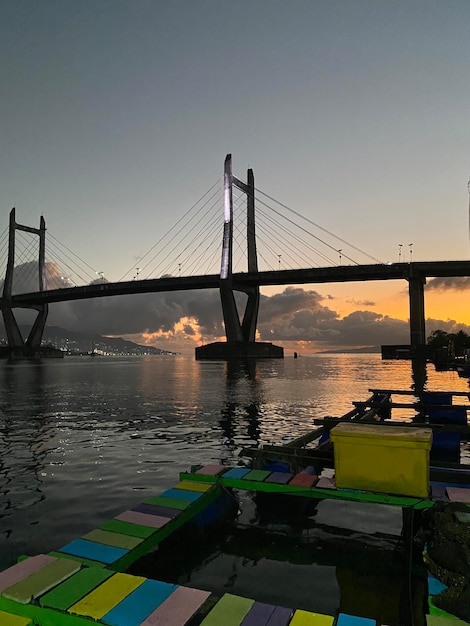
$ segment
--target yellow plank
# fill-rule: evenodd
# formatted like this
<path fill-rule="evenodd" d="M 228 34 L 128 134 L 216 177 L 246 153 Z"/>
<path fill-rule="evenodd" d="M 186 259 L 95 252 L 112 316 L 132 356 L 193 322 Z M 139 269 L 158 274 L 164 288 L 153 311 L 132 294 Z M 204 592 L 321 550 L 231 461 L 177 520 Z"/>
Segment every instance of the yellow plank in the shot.
<path fill-rule="evenodd" d="M 175 489 L 180 489 L 190 491 L 203 493 L 211 489 L 213 485 L 209 483 L 200 483 L 193 481 L 183 481 L 175 486 Z"/>
<path fill-rule="evenodd" d="M 68 612 L 84 616 L 90 617 L 96 620 L 100 619 L 146 580 L 145 578 L 122 573 L 117 573 L 110 578 L 85 597 L 68 609 Z"/>
<path fill-rule="evenodd" d="M 333 617 L 321 614 L 306 611 L 298 609 L 296 610 L 292 619 L 289 626 L 332 626 L 334 619 Z"/>
<path fill-rule="evenodd" d="M 31 618 L 23 617 L 11 614 L 0 610 L 0 624 L 3 626 L 28 626 L 32 624 Z"/>

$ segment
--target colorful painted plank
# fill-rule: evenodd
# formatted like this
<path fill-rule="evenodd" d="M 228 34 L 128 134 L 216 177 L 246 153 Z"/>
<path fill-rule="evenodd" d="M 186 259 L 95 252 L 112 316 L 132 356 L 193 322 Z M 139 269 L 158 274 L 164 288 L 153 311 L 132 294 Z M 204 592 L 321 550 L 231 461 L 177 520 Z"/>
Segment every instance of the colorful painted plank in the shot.
<path fill-rule="evenodd" d="M 148 579 L 134 591 L 110 611 L 101 618 L 103 622 L 112 626 L 138 626 L 164 601 L 170 596 L 175 589 L 176 585 Z"/>
<path fill-rule="evenodd" d="M 84 540 L 85 539 L 78 539 L 74 541 L 61 548 L 60 547 L 60 552 L 73 555 L 78 557 L 82 557 L 107 564 L 111 564 L 126 554 L 128 550 L 118 548 Z"/>
<path fill-rule="evenodd" d="M 182 626 L 188 622 L 210 596 L 210 592 L 178 586 L 175 590 L 165 601 L 142 622 L 141 626 Z"/>
<path fill-rule="evenodd" d="M 270 617 L 266 625 L 267 626 L 285 626 L 290 623 L 293 611 L 292 609 L 288 608 L 280 607 L 276 607 L 273 613 Z"/>
<path fill-rule="evenodd" d="M 45 593 L 80 570 L 81 564 L 67 559 L 57 559 L 13 585 L 2 592 L 2 596 L 6 598 L 22 604 L 27 604 L 32 600 Z"/>
<path fill-rule="evenodd" d="M 454 617 L 448 617 L 437 615 L 426 615 L 426 625 L 429 626 L 469 626 L 468 623 Z"/>
<path fill-rule="evenodd" d="M 63 559 L 68 559 L 80 563 L 81 565 L 85 565 L 89 567 L 103 568 L 105 565 L 104 563 L 81 557 L 56 551 L 51 551 L 49 554 L 50 556 Z"/>
<path fill-rule="evenodd" d="M 102 524 L 101 529 L 131 536 L 138 537 L 144 539 L 152 535 L 155 531 L 155 529 L 150 527 L 115 519 L 112 519 Z"/>
<path fill-rule="evenodd" d="M 107 580 L 78 602 L 71 606 L 67 612 L 73 614 L 89 617 L 98 620 L 108 613 L 125 598 L 141 585 L 145 582 L 145 578 L 122 573 L 117 573 Z"/>
<path fill-rule="evenodd" d="M 29 626 L 32 624 L 32 620 L 29 618 L 10 614 L 0 610 L 0 622 L 1 626 Z"/>
<path fill-rule="evenodd" d="M 259 470 L 253 469 L 255 470 L 251 470 L 246 474 L 243 477 L 244 480 L 255 481 L 259 481 L 261 482 L 265 480 L 271 473 L 270 471 L 264 470 Z"/>
<path fill-rule="evenodd" d="M 465 488 L 447 487 L 446 491 L 450 502 L 470 503 L 470 488 Z"/>
<path fill-rule="evenodd" d="M 255 602 L 246 615 L 240 625 L 241 626 L 266 626 L 269 619 L 272 615 L 276 607 L 272 605 L 259 602 Z"/>
<path fill-rule="evenodd" d="M 171 520 L 170 518 L 162 517 L 154 515 L 150 515 L 130 510 L 122 513 L 114 518 L 118 521 L 120 521 L 137 524 L 148 527 L 154 529 L 158 529 L 162 527 L 166 524 Z"/>
<path fill-rule="evenodd" d="M 298 609 L 296 610 L 292 619 L 289 626 L 332 626 L 334 619 L 333 617 L 325 615 Z"/>
<path fill-rule="evenodd" d="M 100 529 L 96 529 L 82 536 L 82 539 L 123 549 L 130 550 L 134 548 L 142 542 L 142 539 L 125 535 L 121 535 L 115 532 L 111 532 Z"/>
<path fill-rule="evenodd" d="M 440 594 L 440 593 L 446 589 L 448 589 L 446 585 L 436 578 L 432 576 L 428 576 L 428 592 L 431 596 Z"/>
<path fill-rule="evenodd" d="M 230 594 L 225 594 L 222 597 L 203 620 L 200 626 L 239 626 L 241 621 L 244 619 L 248 612 L 254 604 L 253 600 Z"/>
<path fill-rule="evenodd" d="M 173 488 L 165 491 L 160 494 L 162 498 L 168 498 L 180 500 L 186 500 L 192 502 L 200 498 L 202 494 L 199 492 Z"/>
<path fill-rule="evenodd" d="M 339 613 L 336 626 L 376 626 L 376 621 L 373 619 L 355 616 L 349 614 Z"/>
<path fill-rule="evenodd" d="M 285 472 L 272 472 L 265 480 L 265 482 L 280 484 L 286 484 L 290 482 L 293 476 L 291 473 Z"/>
<path fill-rule="evenodd" d="M 82 569 L 64 582 L 41 597 L 39 600 L 40 605 L 62 611 L 65 611 L 80 600 L 114 574 L 105 568 L 87 567 Z"/>
<path fill-rule="evenodd" d="M 184 510 L 190 506 L 191 502 L 187 500 L 183 499 L 178 499 L 175 497 L 165 497 L 161 495 L 156 496 L 151 496 L 144 501 L 144 504 L 148 504 L 158 506 L 162 506 L 167 508 L 171 508 L 180 510 Z"/>
<path fill-rule="evenodd" d="M 181 512 L 181 510 L 175 508 L 171 508 L 162 506 L 158 506 L 142 503 L 131 508 L 131 510 L 138 512 L 170 518 L 174 518 L 178 516 Z"/>
<path fill-rule="evenodd" d="M 198 474 L 210 476 L 216 476 L 220 474 L 225 470 L 227 469 L 226 466 L 221 465 L 217 465 L 213 464 L 215 465 L 207 465 L 197 470 L 196 473 Z"/>
<path fill-rule="evenodd" d="M 250 470 L 248 468 L 236 467 L 229 470 L 223 474 L 224 479 L 225 478 L 234 479 L 243 479 L 245 475 L 249 473 Z"/>
<path fill-rule="evenodd" d="M 289 486 L 295 486 L 308 488 L 314 486 L 318 480 L 318 477 L 314 475 L 310 475 L 305 473 L 297 473 L 292 479 L 289 483 Z"/>
<path fill-rule="evenodd" d="M 212 488 L 212 485 L 207 483 L 199 483 L 195 481 L 183 481 L 174 486 L 175 489 L 179 489 L 204 493 L 205 492 Z"/>
<path fill-rule="evenodd" d="M 49 564 L 55 561 L 57 558 L 42 554 L 24 560 L 14 565 L 0 573 L 0 594 L 5 589 L 10 587 Z"/>

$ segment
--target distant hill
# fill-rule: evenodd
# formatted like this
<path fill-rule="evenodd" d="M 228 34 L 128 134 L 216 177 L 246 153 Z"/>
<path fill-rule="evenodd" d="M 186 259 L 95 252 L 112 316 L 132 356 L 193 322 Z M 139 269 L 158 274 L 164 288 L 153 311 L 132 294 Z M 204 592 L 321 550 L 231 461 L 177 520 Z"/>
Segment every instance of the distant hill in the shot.
<path fill-rule="evenodd" d="M 43 336 L 43 343 L 51 345 L 56 348 L 67 351 L 71 353 L 87 353 L 92 352 L 116 355 L 173 355 L 177 354 L 176 352 L 166 351 L 155 347 L 142 345 L 119 338 L 114 338 L 106 337 L 96 334 L 91 334 L 67 330 L 59 327 L 51 326 L 46 326 Z M 28 327 L 19 326 L 23 336 L 26 337 L 29 331 Z M 0 327 L 0 335 L 6 339 L 3 323 Z"/>
<path fill-rule="evenodd" d="M 381 346 L 370 346 L 368 347 L 354 348 L 334 350 L 329 350 L 316 353 L 318 354 L 352 354 L 375 353 L 381 353 Z"/>

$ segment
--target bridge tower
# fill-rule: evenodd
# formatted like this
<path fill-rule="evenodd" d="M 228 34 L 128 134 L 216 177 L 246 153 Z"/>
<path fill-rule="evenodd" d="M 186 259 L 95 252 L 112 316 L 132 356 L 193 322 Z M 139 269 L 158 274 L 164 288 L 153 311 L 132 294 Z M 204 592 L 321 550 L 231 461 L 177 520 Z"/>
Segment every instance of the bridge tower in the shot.
<path fill-rule="evenodd" d="M 46 228 L 44 219 L 41 215 L 39 229 L 26 226 L 17 223 L 15 217 L 15 207 L 10 211 L 9 230 L 9 244 L 7 265 L 3 288 L 2 307 L 2 312 L 8 344 L 8 349 L 10 356 L 19 357 L 39 356 L 41 343 L 48 313 L 48 304 L 21 305 L 25 308 L 36 309 L 38 313 L 25 342 L 14 315 L 12 301 L 13 280 L 15 261 L 15 239 L 16 229 L 39 236 L 38 283 L 38 291 L 44 291 L 45 249 L 45 238 Z"/>
<path fill-rule="evenodd" d="M 264 342 L 256 342 L 256 334 L 260 297 L 259 286 L 247 287 L 237 287 L 233 282 L 232 266 L 233 262 L 233 189 L 234 185 L 247 196 L 247 259 L 248 273 L 258 273 L 255 226 L 255 198 L 254 175 L 252 169 L 248 169 L 246 183 L 234 176 L 232 172 L 232 160 L 230 154 L 226 156 L 224 167 L 224 223 L 221 262 L 220 277 L 220 295 L 227 342 L 217 342 L 196 348 L 196 359 L 266 358 L 283 358 L 283 348 Z M 247 297 L 246 307 L 241 322 L 235 297 L 234 291 L 244 292 Z"/>

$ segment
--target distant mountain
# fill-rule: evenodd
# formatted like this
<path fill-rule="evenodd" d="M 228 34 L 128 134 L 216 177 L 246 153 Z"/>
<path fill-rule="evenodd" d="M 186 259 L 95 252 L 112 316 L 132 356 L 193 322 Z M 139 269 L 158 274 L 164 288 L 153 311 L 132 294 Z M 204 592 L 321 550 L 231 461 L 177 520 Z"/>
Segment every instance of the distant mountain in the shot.
<path fill-rule="evenodd" d="M 352 348 L 335 350 L 331 350 L 323 351 L 316 354 L 351 354 L 374 353 L 381 353 L 381 346 L 369 346 L 368 347 Z"/>
<path fill-rule="evenodd" d="M 173 355 L 177 354 L 176 352 L 166 351 L 155 347 L 142 345 L 119 338 L 114 338 L 106 337 L 96 334 L 90 334 L 74 331 L 67 330 L 59 327 L 50 326 L 46 326 L 43 336 L 43 344 L 50 345 L 54 347 L 72 353 L 89 353 L 93 351 L 98 354 L 123 355 Z M 27 336 L 29 331 L 28 327 L 19 326 L 24 338 Z M 3 325 L 0 326 L 0 335 L 6 338 Z"/>

